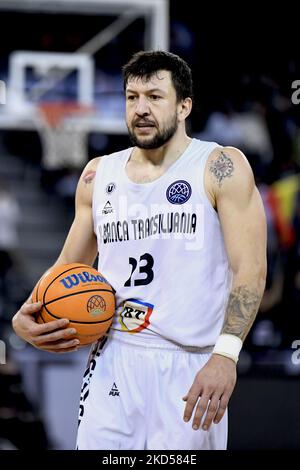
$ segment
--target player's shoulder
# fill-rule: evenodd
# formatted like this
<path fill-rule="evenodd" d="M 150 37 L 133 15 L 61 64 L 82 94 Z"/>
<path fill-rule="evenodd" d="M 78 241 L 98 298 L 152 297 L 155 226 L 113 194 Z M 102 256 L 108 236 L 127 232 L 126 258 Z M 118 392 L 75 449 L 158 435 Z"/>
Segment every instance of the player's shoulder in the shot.
<path fill-rule="evenodd" d="M 100 156 L 92 159 L 87 163 L 83 171 L 83 172 L 90 171 L 96 171 L 101 160 L 101 158 Z"/>
<path fill-rule="evenodd" d="M 105 155 L 96 157 L 92 159 L 87 163 L 82 172 L 80 180 L 85 183 L 90 183 L 94 181 L 97 171 L 97 170 L 101 164 L 108 159 L 113 159 L 115 160 L 119 158 L 120 159 L 122 158 L 127 149 L 125 149 L 120 151 Z"/>
<path fill-rule="evenodd" d="M 242 168 L 244 167 L 249 168 L 250 166 L 248 160 L 243 152 L 239 149 L 235 147 L 229 146 L 220 146 L 222 145 L 215 147 L 211 152 L 208 158 L 208 162 L 211 162 L 217 160 L 215 159 L 220 159 L 220 161 L 226 161 L 230 159 L 232 163 Z"/>
<path fill-rule="evenodd" d="M 84 169 L 84 171 L 97 171 L 97 169 L 101 163 L 102 162 L 108 159 L 112 160 L 112 158 L 115 160 L 123 158 L 124 152 L 126 152 L 131 149 L 124 148 L 126 149 L 124 149 L 108 154 L 96 157 L 90 160 L 87 164 Z"/>
<path fill-rule="evenodd" d="M 219 188 L 228 184 L 236 184 L 241 182 L 246 183 L 253 183 L 253 173 L 248 160 L 243 152 L 239 148 L 228 146 L 218 146 L 209 154 L 207 165 L 207 171 Z"/>
<path fill-rule="evenodd" d="M 251 167 L 246 157 L 242 151 L 237 148 L 229 146 L 216 146 L 209 156 L 207 161 L 205 177 L 205 185 L 207 193 L 214 206 L 217 206 L 217 202 L 221 196 L 233 198 L 240 197 L 243 194 L 248 195 L 252 194 L 255 186 L 255 181 Z"/>
<path fill-rule="evenodd" d="M 101 157 L 97 157 L 92 159 L 86 164 L 86 165 L 83 170 L 79 179 L 79 187 L 81 183 L 83 183 L 88 184 L 93 182 L 96 175 L 97 169 L 101 159 Z"/>

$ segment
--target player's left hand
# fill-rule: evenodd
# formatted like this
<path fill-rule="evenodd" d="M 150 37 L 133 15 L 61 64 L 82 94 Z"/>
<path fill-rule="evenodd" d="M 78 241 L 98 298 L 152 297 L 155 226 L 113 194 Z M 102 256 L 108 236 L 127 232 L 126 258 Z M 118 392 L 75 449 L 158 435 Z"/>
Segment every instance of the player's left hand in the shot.
<path fill-rule="evenodd" d="M 206 411 L 206 414 L 202 426 L 202 430 L 208 430 L 212 422 L 216 424 L 220 422 L 226 410 L 230 398 L 235 387 L 237 375 L 235 362 L 227 357 L 216 354 L 212 354 L 205 366 L 198 372 L 188 393 L 182 398 L 186 403 L 183 420 L 187 422 L 191 419 L 194 408 L 195 410 L 192 427 L 196 430 L 199 429 L 203 417 Z"/>

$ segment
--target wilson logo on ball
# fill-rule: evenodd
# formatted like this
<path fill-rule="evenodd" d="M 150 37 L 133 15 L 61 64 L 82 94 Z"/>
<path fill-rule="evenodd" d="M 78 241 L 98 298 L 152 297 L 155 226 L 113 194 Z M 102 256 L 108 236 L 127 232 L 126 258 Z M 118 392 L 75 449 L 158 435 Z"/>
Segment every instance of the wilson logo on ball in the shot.
<path fill-rule="evenodd" d="M 87 303 L 87 309 L 92 316 L 96 316 L 104 313 L 106 309 L 106 305 L 105 301 L 102 297 L 98 295 L 91 296 Z"/>
<path fill-rule="evenodd" d="M 88 272 L 84 271 L 84 272 L 76 274 L 73 274 L 62 279 L 59 282 L 63 284 L 63 285 L 66 289 L 70 289 L 80 284 L 81 283 L 96 282 L 100 282 L 108 284 L 107 280 L 103 277 L 100 275 L 93 275 Z"/>

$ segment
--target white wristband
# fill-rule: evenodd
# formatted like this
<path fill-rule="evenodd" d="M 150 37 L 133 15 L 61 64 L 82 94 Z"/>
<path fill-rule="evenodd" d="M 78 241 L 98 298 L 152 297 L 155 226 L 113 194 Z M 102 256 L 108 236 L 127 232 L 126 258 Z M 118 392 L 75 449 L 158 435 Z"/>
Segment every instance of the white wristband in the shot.
<path fill-rule="evenodd" d="M 218 339 L 215 345 L 212 353 L 220 354 L 231 359 L 236 363 L 238 362 L 239 353 L 240 353 L 243 343 L 241 339 L 234 335 L 228 334 L 221 334 Z"/>

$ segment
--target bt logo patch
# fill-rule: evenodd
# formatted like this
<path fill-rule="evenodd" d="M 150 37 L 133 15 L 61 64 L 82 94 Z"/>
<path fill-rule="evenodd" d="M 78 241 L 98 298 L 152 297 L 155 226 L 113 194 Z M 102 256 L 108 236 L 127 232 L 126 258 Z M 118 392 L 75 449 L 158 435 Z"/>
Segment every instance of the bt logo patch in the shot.
<path fill-rule="evenodd" d="M 130 333 L 136 333 L 148 327 L 150 323 L 150 317 L 153 311 L 154 305 L 140 300 L 134 299 L 127 299 L 123 304 L 122 309 L 119 313 L 119 322 L 123 331 L 126 331 Z"/>

